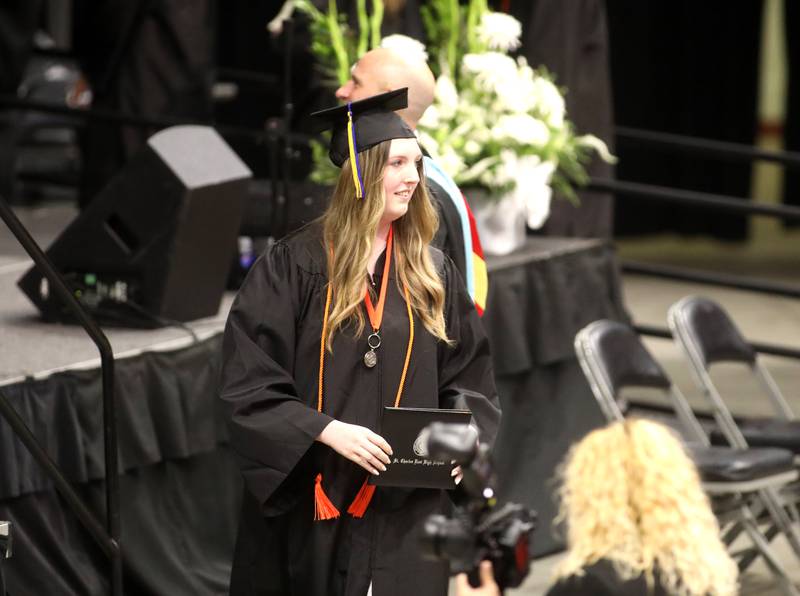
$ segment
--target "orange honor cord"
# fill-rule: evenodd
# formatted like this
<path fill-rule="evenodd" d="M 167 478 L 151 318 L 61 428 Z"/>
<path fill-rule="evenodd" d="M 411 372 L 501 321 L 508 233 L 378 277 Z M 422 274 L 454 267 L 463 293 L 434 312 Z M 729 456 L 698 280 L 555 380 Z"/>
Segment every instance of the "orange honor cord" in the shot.
<path fill-rule="evenodd" d="M 366 308 L 370 322 L 374 332 L 377 333 L 381 326 L 386 297 L 386 292 L 388 285 L 388 277 L 392 255 L 393 237 L 393 229 L 390 224 L 387 240 L 385 261 L 383 271 L 383 277 L 378 300 L 377 307 L 373 307 L 369 289 L 366 290 L 365 297 Z"/>
<path fill-rule="evenodd" d="M 338 518 L 340 513 L 327 496 L 322 486 L 322 473 L 316 475 L 314 491 L 315 501 L 314 521 L 333 519 Z M 322 413 L 323 398 L 324 361 L 325 347 L 325 339 L 327 327 L 329 310 L 332 293 L 332 288 L 329 281 L 326 294 L 326 303 L 324 312 L 323 323 L 320 345 L 320 362 L 318 382 L 318 398 L 317 411 Z"/>
<path fill-rule="evenodd" d="M 404 364 L 394 404 L 394 408 L 399 406 L 412 352 L 414 333 L 414 327 L 409 294 L 408 289 L 404 284 L 404 290 L 409 322 L 409 337 Z M 348 513 L 356 518 L 362 518 L 365 513 L 377 486 L 368 483 L 369 477 L 367 477 L 362 485 L 361 489 L 348 509 Z"/>
<path fill-rule="evenodd" d="M 409 291 L 404 283 L 404 293 L 409 323 L 409 336 L 405 359 L 394 403 L 395 408 L 399 406 L 406 379 L 413 347 L 414 333 L 414 324 Z M 322 487 L 322 474 L 317 474 L 315 482 L 315 506 L 314 521 L 339 518 L 340 513 L 328 498 Z M 384 266 L 384 274 L 376 314 L 372 309 L 372 305 L 367 291 L 367 308 L 373 330 L 380 329 L 375 327 L 374 321 L 381 322 L 385 303 L 385 289 L 388 285 L 389 264 L 392 253 L 392 230 L 390 226 L 387 242 L 386 264 Z M 326 303 L 323 318 L 323 325 L 320 343 L 320 361 L 317 411 L 323 412 L 323 385 L 324 373 L 325 341 L 332 290 L 332 286 L 329 281 L 326 296 Z M 368 483 L 369 475 L 346 512 L 357 519 L 363 517 L 375 491 L 376 487 Z"/>
<path fill-rule="evenodd" d="M 370 503 L 376 489 L 375 485 L 369 483 L 369 476 L 364 481 L 359 491 L 346 512 L 355 518 L 362 518 L 364 515 Z"/>
<path fill-rule="evenodd" d="M 399 407 L 402 393 L 404 386 L 412 352 L 414 336 L 414 326 L 409 293 L 408 288 L 404 285 L 404 291 L 406 303 L 409 322 L 409 336 L 405 359 L 397 392 L 394 407 Z"/>

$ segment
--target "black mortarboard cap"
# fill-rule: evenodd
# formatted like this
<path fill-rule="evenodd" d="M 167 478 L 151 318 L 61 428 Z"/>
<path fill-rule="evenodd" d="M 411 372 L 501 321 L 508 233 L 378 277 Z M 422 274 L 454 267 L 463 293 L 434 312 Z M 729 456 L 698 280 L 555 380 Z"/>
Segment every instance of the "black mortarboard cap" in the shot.
<path fill-rule="evenodd" d="M 399 138 L 416 138 L 414 132 L 394 111 L 408 107 L 407 88 L 403 88 L 313 113 L 311 117 L 316 123 L 317 130 L 332 129 L 332 136 L 329 151 L 329 155 L 333 163 L 340 168 L 349 157 L 355 164 L 353 171 L 358 196 L 363 196 L 363 188 L 357 154 L 384 141 Z"/>

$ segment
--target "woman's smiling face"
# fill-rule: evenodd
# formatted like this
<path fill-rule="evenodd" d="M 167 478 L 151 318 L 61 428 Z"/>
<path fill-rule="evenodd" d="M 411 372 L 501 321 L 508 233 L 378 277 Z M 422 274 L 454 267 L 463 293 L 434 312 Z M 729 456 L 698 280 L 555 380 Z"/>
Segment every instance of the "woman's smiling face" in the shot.
<path fill-rule="evenodd" d="M 405 215 L 408 209 L 408 205 L 420 180 L 418 168 L 422 159 L 422 154 L 415 138 L 398 138 L 391 141 L 389 156 L 383 172 L 383 186 L 385 198 L 385 205 L 381 223 L 386 224 L 390 223 Z"/>

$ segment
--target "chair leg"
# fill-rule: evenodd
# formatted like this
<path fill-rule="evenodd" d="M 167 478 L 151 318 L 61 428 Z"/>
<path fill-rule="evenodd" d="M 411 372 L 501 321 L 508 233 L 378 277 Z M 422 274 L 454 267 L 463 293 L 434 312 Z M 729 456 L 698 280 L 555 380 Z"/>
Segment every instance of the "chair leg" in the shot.
<path fill-rule="evenodd" d="M 783 590 L 787 596 L 800 596 L 800 592 L 797 590 L 778 559 L 773 552 L 771 546 L 760 531 L 754 518 L 748 508 L 744 506 L 742 508 L 742 522 L 746 531 L 764 559 L 765 562 L 780 583 Z"/>
<path fill-rule="evenodd" d="M 722 538 L 723 543 L 727 546 L 730 546 L 738 537 L 744 529 L 740 521 L 735 522 L 737 523 L 733 523 L 729 529 L 723 533 Z"/>
<path fill-rule="evenodd" d="M 755 519 L 764 522 L 769 520 L 769 526 L 765 532 L 762 532 L 766 539 L 771 543 L 777 535 L 781 532 L 781 528 L 776 525 L 771 513 L 772 509 L 765 507 L 763 499 L 757 498 L 750 502 L 749 508 Z M 800 521 L 798 514 L 796 503 L 797 497 L 797 490 L 795 486 L 794 491 L 789 493 L 782 492 L 775 494 L 776 506 L 780 507 L 782 505 L 787 512 L 788 524 L 794 528 L 794 525 Z M 739 563 L 740 571 L 745 572 L 757 557 L 757 554 L 748 554 L 743 556 Z M 735 533 L 732 538 L 731 543 L 735 539 L 736 535 Z M 787 540 L 791 541 L 790 535 L 787 535 Z M 790 529 L 790 533 L 797 534 L 797 531 L 792 532 Z M 730 542 L 725 542 L 725 544 L 730 544 Z"/>
<path fill-rule="evenodd" d="M 765 489 L 759 492 L 762 501 L 779 530 L 784 534 L 796 556 L 800 559 L 800 532 L 794 524 L 784 508 L 782 500 L 775 489 Z"/>
<path fill-rule="evenodd" d="M 800 515 L 798 512 L 797 506 L 795 502 L 786 502 L 785 507 L 788 512 L 790 518 L 793 523 L 800 523 Z"/>
<path fill-rule="evenodd" d="M 747 570 L 757 558 L 759 556 L 759 552 L 755 551 L 751 551 L 751 552 L 743 556 L 738 565 L 741 573 L 747 572 Z M 768 543 L 772 543 L 774 539 L 779 533 L 778 527 L 773 523 L 767 530 L 766 532 L 761 532 Z"/>

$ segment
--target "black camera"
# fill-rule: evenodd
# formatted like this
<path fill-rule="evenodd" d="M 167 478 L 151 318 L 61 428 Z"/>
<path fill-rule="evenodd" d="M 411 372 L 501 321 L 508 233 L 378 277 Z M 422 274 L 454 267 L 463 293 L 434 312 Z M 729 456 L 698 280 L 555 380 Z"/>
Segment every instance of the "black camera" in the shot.
<path fill-rule="evenodd" d="M 536 515 L 534 511 L 514 503 L 498 504 L 495 494 L 495 480 L 487 446 L 477 444 L 477 430 L 469 426 L 454 424 L 434 423 L 427 427 L 429 456 L 435 460 L 453 461 L 462 468 L 463 478 L 459 487 L 461 495 L 450 518 L 439 514 L 429 516 L 423 526 L 420 539 L 424 557 L 449 560 L 451 576 L 463 572 L 468 574 L 472 586 L 479 587 L 478 568 L 481 561 L 488 560 L 492 563 L 497 584 L 502 589 L 519 586 L 530 570 L 530 550 Z"/>

